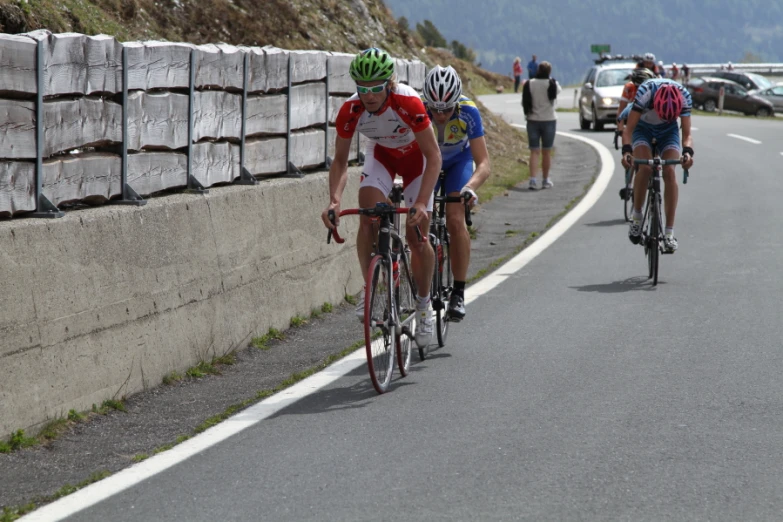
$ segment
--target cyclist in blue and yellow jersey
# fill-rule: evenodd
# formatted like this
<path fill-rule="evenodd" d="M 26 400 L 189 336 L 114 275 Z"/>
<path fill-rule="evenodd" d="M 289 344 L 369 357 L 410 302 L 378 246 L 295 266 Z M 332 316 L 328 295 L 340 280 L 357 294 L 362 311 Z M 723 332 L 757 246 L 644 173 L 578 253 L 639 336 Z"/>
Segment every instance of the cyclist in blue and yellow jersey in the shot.
<path fill-rule="evenodd" d="M 683 168 L 688 169 L 693 165 L 693 142 L 691 134 L 691 116 L 692 100 L 689 92 L 678 83 L 668 79 L 656 79 L 646 81 L 639 86 L 630 111 L 626 108 L 620 118 L 628 117 L 622 137 L 623 166 L 628 169 L 633 163 L 633 158 L 652 159 L 652 139 L 656 140 L 658 152 L 663 160 L 682 158 Z M 663 178 L 665 186 L 664 199 L 664 210 L 666 218 L 664 242 L 665 252 L 672 253 L 678 249 L 678 243 L 674 236 L 674 222 L 678 199 L 678 188 L 673 165 L 663 166 Z M 633 214 L 629 229 L 629 239 L 636 245 L 641 241 L 642 223 L 642 208 L 644 204 L 651 167 L 647 165 L 640 165 L 634 181 L 633 192 Z M 678 119 L 682 124 L 682 139 L 681 141 Z"/>
<path fill-rule="evenodd" d="M 478 198 L 475 191 L 486 181 L 490 173 L 490 160 L 486 145 L 481 115 L 474 102 L 462 95 L 462 82 L 452 66 L 444 67 L 437 65 L 426 75 L 423 99 L 437 136 L 443 163 L 445 189 L 448 196 L 458 196 L 467 192 L 471 195 L 470 206 L 477 204 Z M 448 203 L 446 207 L 447 228 L 451 239 L 450 251 L 454 285 L 447 312 L 451 319 L 459 321 L 465 317 L 464 292 L 470 258 L 470 236 L 466 226 L 463 205 L 458 203 Z"/>

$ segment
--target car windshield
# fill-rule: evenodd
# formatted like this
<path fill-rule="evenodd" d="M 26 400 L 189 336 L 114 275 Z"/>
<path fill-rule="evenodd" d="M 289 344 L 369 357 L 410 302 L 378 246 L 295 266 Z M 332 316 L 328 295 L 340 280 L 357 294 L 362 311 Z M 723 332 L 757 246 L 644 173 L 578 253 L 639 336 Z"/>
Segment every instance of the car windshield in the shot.
<path fill-rule="evenodd" d="M 622 86 L 627 82 L 626 78 L 632 71 L 631 67 L 627 69 L 611 69 L 600 72 L 597 77 L 595 84 L 596 87 Z"/>
<path fill-rule="evenodd" d="M 746 73 L 749 78 L 757 85 L 759 89 L 765 89 L 773 86 L 772 82 L 766 78 L 758 74 L 754 73 Z"/>

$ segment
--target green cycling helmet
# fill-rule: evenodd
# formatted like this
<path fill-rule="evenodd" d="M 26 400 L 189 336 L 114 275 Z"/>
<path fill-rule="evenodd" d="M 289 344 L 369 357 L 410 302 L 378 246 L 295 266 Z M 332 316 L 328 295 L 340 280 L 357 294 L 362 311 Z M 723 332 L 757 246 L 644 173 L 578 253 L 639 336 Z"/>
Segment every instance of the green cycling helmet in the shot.
<path fill-rule="evenodd" d="M 369 48 L 357 54 L 350 64 L 349 71 L 351 78 L 355 81 L 369 81 L 388 80 L 394 73 L 394 61 L 386 52 L 376 48 Z"/>

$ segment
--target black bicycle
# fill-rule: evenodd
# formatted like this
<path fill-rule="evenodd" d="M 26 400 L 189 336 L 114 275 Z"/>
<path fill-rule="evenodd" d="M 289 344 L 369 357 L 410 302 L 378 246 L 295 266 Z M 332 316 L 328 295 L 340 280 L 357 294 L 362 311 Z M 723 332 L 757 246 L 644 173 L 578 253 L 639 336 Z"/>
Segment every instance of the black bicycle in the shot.
<path fill-rule="evenodd" d="M 661 183 L 663 167 L 669 165 L 682 165 L 682 159 L 670 160 L 663 160 L 657 152 L 655 140 L 653 140 L 653 159 L 634 159 L 634 165 L 650 165 L 653 169 L 653 173 L 649 176 L 647 200 L 642 221 L 642 243 L 648 262 L 648 278 L 653 279 L 653 286 L 657 286 L 659 267 L 659 253 L 670 253 L 664 247 L 664 230 L 662 218 L 662 200 Z M 688 175 L 688 170 L 684 170 L 683 177 L 683 183 L 687 183 Z"/>
<path fill-rule="evenodd" d="M 450 244 L 450 238 L 446 224 L 446 203 L 463 203 L 465 207 L 465 221 L 468 226 L 472 226 L 472 222 L 469 203 L 471 197 L 469 193 L 465 193 L 460 196 L 447 196 L 445 188 L 445 173 L 441 171 L 439 180 L 440 188 L 434 199 L 434 208 L 430 225 L 429 238 L 435 252 L 435 267 L 430 292 L 431 301 L 436 322 L 436 333 L 439 347 L 445 346 L 449 322 L 459 320 L 448 317 L 447 309 L 453 288 L 453 274 L 451 269 Z M 428 346 L 418 346 L 421 361 L 425 359 L 428 351 Z"/>

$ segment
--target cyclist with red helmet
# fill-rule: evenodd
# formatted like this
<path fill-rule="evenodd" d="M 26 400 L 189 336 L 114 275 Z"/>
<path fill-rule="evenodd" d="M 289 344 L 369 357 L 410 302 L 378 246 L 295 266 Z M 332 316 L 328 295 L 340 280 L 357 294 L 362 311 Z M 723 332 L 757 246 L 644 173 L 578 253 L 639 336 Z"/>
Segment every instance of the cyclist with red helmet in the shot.
<path fill-rule="evenodd" d="M 677 159 L 681 157 L 683 167 L 688 170 L 693 164 L 693 142 L 691 134 L 691 117 L 692 100 L 689 92 L 679 84 L 669 79 L 651 79 L 639 86 L 623 134 L 622 163 L 625 168 L 629 168 L 633 163 L 633 158 L 652 159 L 652 141 L 655 137 L 658 152 L 663 159 Z M 678 196 L 678 187 L 673 166 L 665 166 L 662 171 L 665 186 L 664 199 L 664 212 L 666 217 L 664 247 L 670 253 L 676 251 L 679 245 L 674 237 L 674 225 Z M 634 181 L 633 194 L 633 214 L 629 229 L 629 239 L 636 245 L 641 241 L 641 231 L 642 209 L 644 204 L 651 167 L 646 165 L 640 165 Z M 682 122 L 682 141 L 680 137 L 678 119 Z"/>

